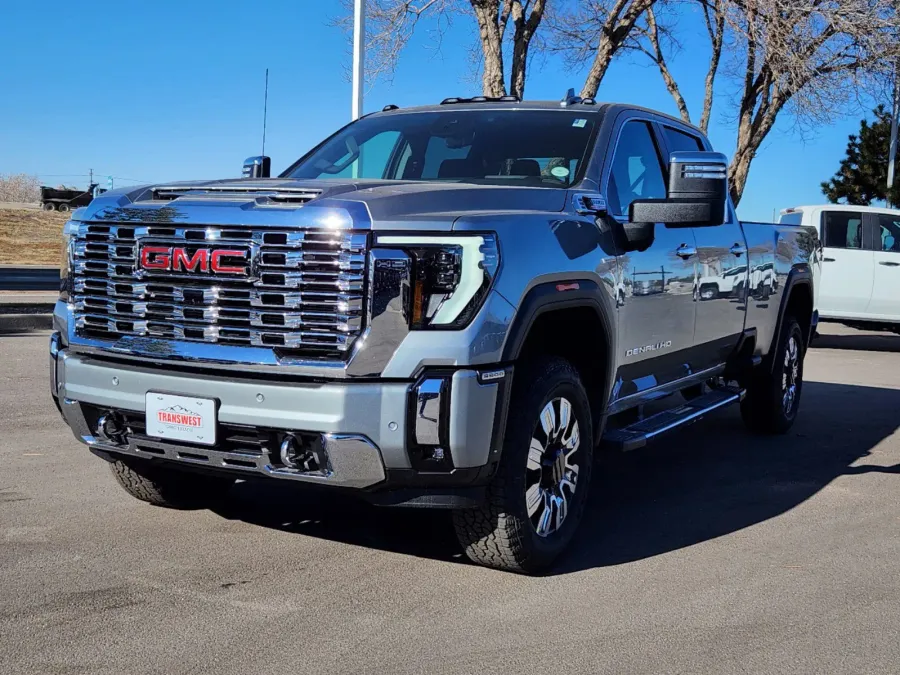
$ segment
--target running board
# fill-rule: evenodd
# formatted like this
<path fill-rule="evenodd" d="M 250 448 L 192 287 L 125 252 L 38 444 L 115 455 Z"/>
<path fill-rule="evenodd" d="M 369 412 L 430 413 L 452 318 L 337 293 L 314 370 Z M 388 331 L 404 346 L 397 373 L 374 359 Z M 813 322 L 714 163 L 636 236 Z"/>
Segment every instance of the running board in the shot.
<path fill-rule="evenodd" d="M 708 413 L 742 400 L 745 391 L 734 387 L 723 387 L 709 392 L 675 408 L 658 413 L 626 427 L 607 431 L 601 440 L 605 446 L 624 451 L 631 451 L 645 446 L 650 439 L 698 420 Z"/>

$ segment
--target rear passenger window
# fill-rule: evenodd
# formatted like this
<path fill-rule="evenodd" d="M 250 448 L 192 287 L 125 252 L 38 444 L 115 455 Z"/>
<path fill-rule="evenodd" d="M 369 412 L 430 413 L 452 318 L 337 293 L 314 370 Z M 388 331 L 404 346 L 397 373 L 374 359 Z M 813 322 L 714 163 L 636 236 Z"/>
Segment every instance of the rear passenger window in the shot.
<path fill-rule="evenodd" d="M 649 126 L 646 122 L 631 121 L 624 124 L 615 152 L 609 182 L 608 197 L 610 210 L 612 214 L 627 216 L 631 202 L 640 199 L 662 199 L 666 197 L 666 188 L 659 154 Z"/>
<path fill-rule="evenodd" d="M 863 249 L 863 241 L 862 214 L 858 212 L 840 211 L 827 211 L 822 214 L 824 241 L 825 247 L 848 249 Z"/>
<path fill-rule="evenodd" d="M 883 214 L 878 216 L 879 222 L 879 235 L 877 243 L 878 249 L 884 252 L 893 252 L 900 253 L 900 216 L 894 216 Z"/>
<path fill-rule="evenodd" d="M 682 132 L 671 127 L 665 126 L 664 131 L 666 142 L 670 152 L 685 151 L 701 151 L 704 149 L 701 141 L 698 137 Z"/>

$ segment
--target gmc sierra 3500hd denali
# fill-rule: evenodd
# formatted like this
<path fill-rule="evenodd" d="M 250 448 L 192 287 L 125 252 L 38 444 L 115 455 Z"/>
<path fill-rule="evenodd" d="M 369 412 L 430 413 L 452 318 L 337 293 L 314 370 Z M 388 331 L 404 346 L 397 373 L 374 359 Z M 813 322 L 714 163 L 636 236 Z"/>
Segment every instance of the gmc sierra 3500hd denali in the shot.
<path fill-rule="evenodd" d="M 814 229 L 739 222 L 728 198 L 725 160 L 698 130 L 663 114 L 626 105 L 601 104 L 569 95 L 561 102 L 523 102 L 513 99 L 447 99 L 440 105 L 403 110 L 390 106 L 342 128 L 276 178 L 267 177 L 268 157 L 247 160 L 244 179 L 169 184 L 109 191 L 78 212 L 65 227 L 68 255 L 50 348 L 53 397 L 77 437 L 108 462 L 125 491 L 161 507 L 201 506 L 222 495 L 236 479 L 263 479 L 322 485 L 364 496 L 376 504 L 453 509 L 458 538 L 472 561 L 527 573 L 548 566 L 569 544 L 584 513 L 595 446 L 628 449 L 723 406 L 739 402 L 745 423 L 755 432 L 784 433 L 796 419 L 802 387 L 803 359 L 815 319 L 814 284 L 821 252 Z M 740 268 L 745 276 L 761 265 L 773 265 L 771 292 L 699 299 L 698 280 Z M 634 279 L 653 279 L 653 292 L 637 292 Z M 645 416 L 647 403 L 670 406 Z"/>

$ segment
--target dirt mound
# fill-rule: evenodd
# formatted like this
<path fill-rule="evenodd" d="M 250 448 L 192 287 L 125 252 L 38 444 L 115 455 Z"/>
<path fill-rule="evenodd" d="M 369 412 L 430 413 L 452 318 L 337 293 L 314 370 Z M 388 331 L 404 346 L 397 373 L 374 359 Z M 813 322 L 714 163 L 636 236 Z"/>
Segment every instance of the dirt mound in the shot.
<path fill-rule="evenodd" d="M 62 228 L 70 214 L 26 209 L 0 209 L 0 264 L 31 265 L 59 265 L 61 258 Z"/>

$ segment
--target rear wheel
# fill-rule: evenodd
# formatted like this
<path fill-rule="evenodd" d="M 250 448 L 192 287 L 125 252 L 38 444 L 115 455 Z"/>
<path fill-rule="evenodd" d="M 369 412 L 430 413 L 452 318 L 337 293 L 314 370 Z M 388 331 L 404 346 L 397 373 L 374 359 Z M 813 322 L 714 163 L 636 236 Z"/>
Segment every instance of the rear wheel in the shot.
<path fill-rule="evenodd" d="M 46 211 L 53 211 L 57 208 L 56 207 L 55 203 L 51 202 L 47 202 L 43 204 L 42 205 L 42 209 Z"/>
<path fill-rule="evenodd" d="M 590 484 L 593 455 L 592 421 L 586 392 L 574 367 L 562 358 L 547 358 L 523 368 L 516 376 L 500 465 L 488 491 L 487 502 L 480 508 L 454 511 L 454 523 L 458 539 L 471 560 L 483 565 L 520 573 L 534 573 L 550 565 L 568 546 L 582 518 Z"/>
<path fill-rule="evenodd" d="M 58 211 L 61 212 L 68 212 L 70 211 L 70 207 L 69 205 L 64 203 L 60 203 L 58 206 Z"/>
<path fill-rule="evenodd" d="M 777 434 L 786 433 L 791 427 L 796 419 L 802 391 L 804 351 L 803 335 L 798 322 L 794 317 L 786 317 L 778 344 L 771 360 L 767 360 L 753 375 L 747 389 L 747 393 L 741 405 L 741 413 L 747 427 L 755 433 Z"/>
<path fill-rule="evenodd" d="M 194 509 L 205 508 L 214 504 L 222 499 L 235 481 L 226 477 L 204 475 L 180 471 L 145 460 L 128 458 L 123 458 L 109 464 L 112 472 L 121 487 L 133 497 L 157 506 L 179 509 Z"/>

